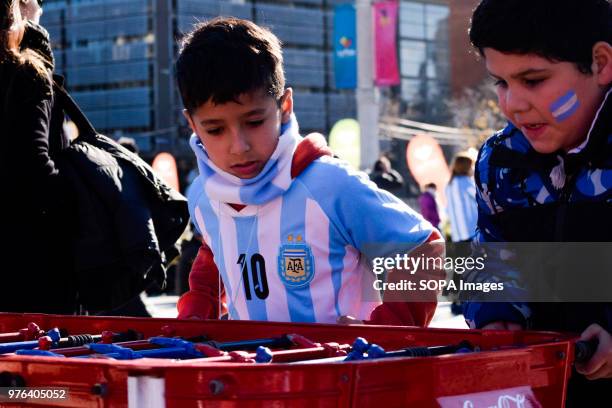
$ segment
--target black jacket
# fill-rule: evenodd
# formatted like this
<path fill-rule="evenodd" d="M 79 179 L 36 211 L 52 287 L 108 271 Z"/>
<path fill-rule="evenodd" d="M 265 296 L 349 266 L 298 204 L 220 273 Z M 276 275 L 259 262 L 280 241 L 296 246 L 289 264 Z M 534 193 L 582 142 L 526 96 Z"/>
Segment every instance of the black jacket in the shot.
<path fill-rule="evenodd" d="M 71 98 L 61 88 L 55 87 L 59 102 L 79 128 L 80 135 L 59 157 L 60 172 L 70 181 L 76 197 L 78 227 L 75 233 L 75 257 L 78 304 L 90 313 L 98 313 L 118 307 L 139 293 L 151 282 L 164 283 L 165 273 L 162 267 L 164 251 L 170 249 L 185 229 L 189 218 L 186 199 L 161 181 L 141 158 L 107 137 L 97 133 Z"/>
<path fill-rule="evenodd" d="M 70 190 L 60 174 L 49 147 L 50 125 L 54 100 L 50 79 L 42 77 L 30 64 L 19 65 L 12 61 L 2 61 L 0 65 L 0 133 L 2 144 L 0 151 L 0 182 L 4 189 L 4 215 L 0 219 L 0 229 L 8 243 L 0 248 L 0 311 L 11 311 L 70 312 L 73 308 L 71 281 L 71 254 L 67 242 L 71 229 L 70 221 L 71 205 Z"/>

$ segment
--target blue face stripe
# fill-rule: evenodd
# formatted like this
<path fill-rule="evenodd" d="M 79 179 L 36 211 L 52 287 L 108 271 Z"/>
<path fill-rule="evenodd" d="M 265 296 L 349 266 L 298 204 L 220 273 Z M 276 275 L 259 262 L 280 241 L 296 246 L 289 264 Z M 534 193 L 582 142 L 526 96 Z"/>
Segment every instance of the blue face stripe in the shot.
<path fill-rule="evenodd" d="M 233 299 L 233 289 L 231 286 L 225 267 L 223 247 L 219 234 L 220 225 L 219 224 L 219 220 L 212 208 L 211 203 L 207 198 L 205 194 L 203 194 L 200 199 L 199 205 L 203 213 L 209 215 L 208 217 L 204 216 L 206 220 L 206 226 L 207 232 L 211 239 L 213 247 L 211 249 L 214 254 L 214 260 L 223 281 L 227 299 Z M 229 314 L 232 319 L 240 319 L 240 316 L 232 302 L 228 302 Z"/>
<path fill-rule="evenodd" d="M 575 92 L 570 90 L 565 94 L 558 99 L 553 103 L 552 103 L 550 107 L 551 111 L 555 111 L 568 102 L 575 94 Z"/>
<path fill-rule="evenodd" d="M 573 107 L 566 112 L 560 115 L 556 118 L 558 122 L 564 121 L 565 120 L 574 114 L 578 109 L 580 105 L 579 101 L 575 101 L 577 102 L 572 106 Z"/>
<path fill-rule="evenodd" d="M 249 315 L 249 320 L 268 320 L 265 302 L 265 299 L 261 299 L 256 296 L 255 291 L 253 277 L 253 273 L 251 265 L 251 260 L 254 254 L 259 253 L 257 228 L 258 230 L 258 221 L 256 216 L 251 217 L 238 217 L 234 218 L 236 231 L 238 255 L 245 254 L 244 263 L 246 261 L 248 282 L 244 281 L 242 275 L 242 266 L 238 263 L 238 259 L 234 260 L 236 264 L 236 270 L 240 275 L 237 279 L 243 283 L 235 290 L 245 290 L 248 284 L 251 299 L 245 299 Z M 273 265 L 265 265 L 269 268 L 274 266 Z"/>
<path fill-rule="evenodd" d="M 550 105 L 550 109 L 552 114 L 558 122 L 560 122 L 568 118 L 574 114 L 580 105 L 580 104 L 577 98 L 577 94 L 571 90 L 562 96 L 556 101 Z M 571 102 L 573 98 L 575 101 Z"/>
<path fill-rule="evenodd" d="M 298 234 L 304 236 L 306 196 L 295 191 L 294 194 L 286 194 L 283 198 L 281 212 L 281 245 L 287 243 L 287 239 L 289 235 L 296 237 Z M 285 286 L 289 314 L 292 322 L 316 322 L 312 297 L 309 284 L 299 287 L 291 287 Z M 317 273 L 315 259 L 314 273 Z M 277 268 L 277 273 L 282 273 Z M 281 275 L 281 282 L 283 280 Z"/>

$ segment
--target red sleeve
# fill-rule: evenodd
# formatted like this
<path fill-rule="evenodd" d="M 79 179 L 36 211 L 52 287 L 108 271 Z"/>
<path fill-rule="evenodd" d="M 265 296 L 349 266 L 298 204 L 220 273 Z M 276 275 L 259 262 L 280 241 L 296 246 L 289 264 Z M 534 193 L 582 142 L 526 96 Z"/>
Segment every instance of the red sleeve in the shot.
<path fill-rule="evenodd" d="M 223 284 L 219 278 L 219 273 L 217 267 L 214 262 L 213 254 L 209 247 L 203 243 L 198 252 L 191 269 L 189 277 L 189 291 L 181 296 L 177 304 L 178 314 L 178 318 L 183 319 L 219 319 L 219 299 L 221 299 L 221 316 L 227 312 L 225 300 L 225 292 Z"/>
<path fill-rule="evenodd" d="M 387 292 L 384 302 L 373 310 L 366 324 L 379 325 L 393 325 L 425 327 L 432 321 L 437 305 L 437 291 L 419 291 L 414 293 L 416 301 L 406 301 L 404 292 Z M 426 242 L 411 252 L 411 256 L 437 257 L 444 259 L 445 253 L 444 241 L 438 231 L 434 230 Z M 424 279 L 445 279 L 445 274 L 444 270 L 435 269 L 430 271 L 418 271 L 413 275 L 395 271 L 388 274 L 387 282 L 397 282 L 403 279 L 419 280 Z"/>

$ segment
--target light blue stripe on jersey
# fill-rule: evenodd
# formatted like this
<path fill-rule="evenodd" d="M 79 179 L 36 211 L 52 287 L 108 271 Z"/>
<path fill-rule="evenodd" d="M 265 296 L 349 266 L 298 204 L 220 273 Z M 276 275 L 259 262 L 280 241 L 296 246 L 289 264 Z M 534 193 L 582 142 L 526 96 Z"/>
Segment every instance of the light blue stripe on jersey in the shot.
<path fill-rule="evenodd" d="M 227 299 L 233 299 L 233 289 L 228 278 L 227 272 L 225 268 L 224 254 L 222 241 L 219 239 L 220 235 L 220 229 L 219 220 L 211 206 L 211 202 L 208 200 L 198 198 L 197 202 L 200 204 L 203 213 L 210 215 L 205 219 L 206 231 L 211 239 L 212 248 L 211 249 L 214 255 L 214 259 L 224 284 Z M 229 302 L 228 307 L 229 316 L 233 319 L 239 319 L 241 318 L 233 302 Z"/>
<path fill-rule="evenodd" d="M 280 233 L 281 243 L 286 243 L 289 234 L 296 238 L 298 234 L 305 238 L 305 233 L 306 195 L 302 188 L 300 191 L 294 191 L 294 194 L 286 194 L 282 200 Z M 300 287 L 290 288 L 285 287 L 290 318 L 292 322 L 316 322 L 316 319 L 309 284 Z M 316 272 L 316 258 L 313 266 L 315 274 Z M 291 188 L 295 190 L 295 185 Z"/>
<path fill-rule="evenodd" d="M 233 219 L 235 223 L 236 231 L 238 255 L 245 254 L 244 262 L 246 262 L 247 274 L 246 278 L 248 282 L 244 281 L 245 278 L 242 273 L 242 265 L 238 264 L 238 259 L 235 260 L 237 268 L 240 274 L 239 281 L 243 283 L 235 290 L 245 290 L 248 284 L 251 300 L 247 299 L 245 293 L 245 300 L 248 310 L 249 315 L 248 320 L 267 320 L 267 313 L 265 303 L 265 299 L 261 299 L 256 296 L 254 286 L 251 259 L 253 255 L 259 252 L 257 236 L 258 221 L 256 216 L 250 217 L 236 217 Z"/>

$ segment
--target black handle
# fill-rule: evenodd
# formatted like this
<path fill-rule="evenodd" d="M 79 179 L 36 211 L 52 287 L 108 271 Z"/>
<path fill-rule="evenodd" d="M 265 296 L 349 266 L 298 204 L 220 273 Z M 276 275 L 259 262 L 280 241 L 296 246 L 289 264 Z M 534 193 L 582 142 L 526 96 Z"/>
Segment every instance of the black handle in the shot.
<path fill-rule="evenodd" d="M 587 341 L 577 341 L 575 344 L 575 357 L 574 361 L 578 363 L 585 363 L 590 360 L 595 353 L 598 347 L 599 343 L 597 337 Z"/>

